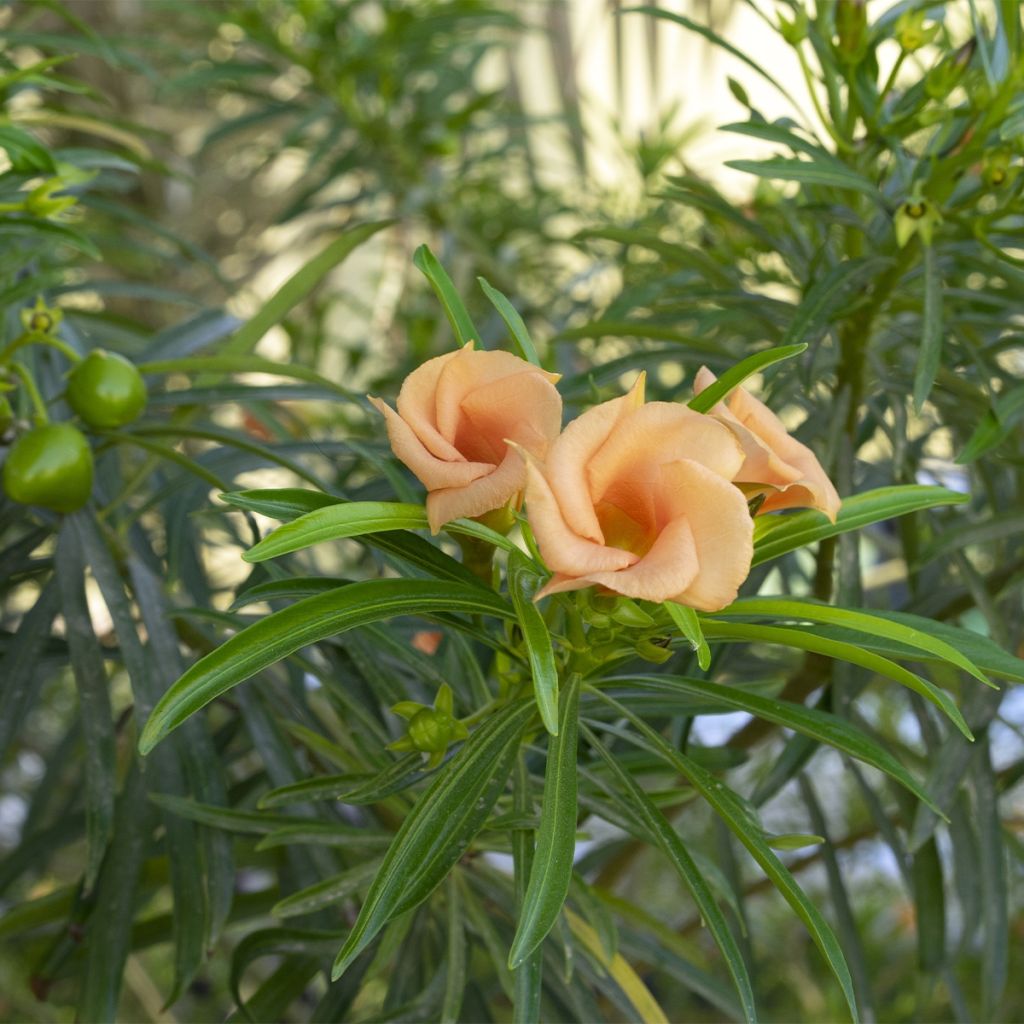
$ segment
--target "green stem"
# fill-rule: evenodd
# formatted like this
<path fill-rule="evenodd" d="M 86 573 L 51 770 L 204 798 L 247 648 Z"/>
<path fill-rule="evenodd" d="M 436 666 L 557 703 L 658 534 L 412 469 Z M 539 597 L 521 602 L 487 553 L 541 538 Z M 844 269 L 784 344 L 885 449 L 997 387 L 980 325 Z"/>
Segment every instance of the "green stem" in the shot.
<path fill-rule="evenodd" d="M 885 97 L 892 88 L 894 84 L 899 71 L 900 70 L 907 55 L 907 50 L 902 50 L 894 64 L 879 95 L 879 104 L 884 103 Z"/>
<path fill-rule="evenodd" d="M 26 345 L 37 344 L 51 347 L 61 352 L 73 364 L 81 361 L 81 356 L 72 348 L 64 342 L 57 338 L 37 331 L 30 331 L 21 335 L 0 351 L 0 365 L 9 362 L 14 353 Z"/>
<path fill-rule="evenodd" d="M 542 971 L 541 947 L 537 948 L 513 971 L 514 995 L 513 1020 L 516 1024 L 532 1024 L 539 1021 Z M 533 832 L 527 829 L 516 829 L 511 832 L 516 900 L 517 909 L 521 910 L 525 899 L 533 855 Z M 532 810 L 529 775 L 525 758 L 525 751 L 521 749 L 518 755 L 513 780 L 513 809 L 518 814 L 530 814 Z"/>
<path fill-rule="evenodd" d="M 46 405 L 40 393 L 35 381 L 27 367 L 23 364 L 16 362 L 10 366 L 14 373 L 18 375 L 35 411 L 34 421 L 37 426 L 45 425 L 50 421 Z"/>
<path fill-rule="evenodd" d="M 802 48 L 797 47 L 796 51 L 804 78 L 808 93 L 817 115 L 825 130 L 842 152 L 850 154 L 855 153 L 855 148 L 846 140 L 840 136 L 833 126 L 831 120 L 826 115 L 821 105 L 811 70 L 804 55 Z"/>

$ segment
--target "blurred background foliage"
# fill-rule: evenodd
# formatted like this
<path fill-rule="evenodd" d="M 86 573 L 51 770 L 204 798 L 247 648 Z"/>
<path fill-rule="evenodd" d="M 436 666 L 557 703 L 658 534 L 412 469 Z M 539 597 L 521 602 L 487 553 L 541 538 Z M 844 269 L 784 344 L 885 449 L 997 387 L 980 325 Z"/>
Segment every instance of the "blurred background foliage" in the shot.
<path fill-rule="evenodd" d="M 100 346 L 125 354 L 145 371 L 151 394 L 145 418 L 118 431 L 89 432 L 98 465 L 92 503 L 69 517 L 0 504 L 0 765 L 0 1019 L 222 1020 L 243 999 L 257 1020 L 438 1019 L 452 906 L 469 936 L 462 1020 L 509 1020 L 507 877 L 485 857 L 338 984 L 325 982 L 363 865 L 409 807 L 405 794 L 357 811 L 377 832 L 347 845 L 277 834 L 283 810 L 255 810 L 265 792 L 326 772 L 378 771 L 396 723 L 384 710 L 402 696 L 428 700 L 442 679 L 468 678 L 466 643 L 448 634 L 436 657 L 413 655 L 423 624 L 363 630 L 236 690 L 141 763 L 134 751 L 138 725 L 185 665 L 254 614 L 243 588 L 289 579 L 284 569 L 246 566 L 239 558 L 270 520 L 228 508 L 216 494 L 248 487 L 311 485 L 345 497 L 417 500 L 356 394 L 392 394 L 411 367 L 451 347 L 451 327 L 411 255 L 426 242 L 445 265 L 489 347 L 508 334 L 477 277 L 511 297 L 575 407 L 613 395 L 646 367 L 655 397 L 679 398 L 701 362 L 718 371 L 770 344 L 809 342 L 804 358 L 766 374 L 763 391 L 829 467 L 844 496 L 892 483 L 937 482 L 972 495 L 968 506 L 923 511 L 755 570 L 747 591 L 786 592 L 926 616 L 989 637 L 987 671 L 1021 682 L 1022 458 L 1022 37 L 1015 0 L 830 4 L 692 2 L 632 13 L 619 0 L 524 4 L 447 0 L 261 0 L 191 4 L 35 0 L 0 7 L 0 247 L 4 344 L 23 334 L 21 312 L 39 299 L 63 312 L 58 337 L 80 354 Z M 930 666 L 931 677 L 956 693 L 977 739 L 972 745 L 917 697 L 871 684 L 870 672 L 783 647 L 730 645 L 714 676 L 835 711 L 872 733 L 926 781 L 948 823 L 832 750 L 745 716 L 699 706 L 655 720 L 751 799 L 774 832 L 824 835 L 826 843 L 782 854 L 838 931 L 866 1020 L 1021 1020 L 1022 902 L 1024 706 L 1009 684 L 996 694 Z M 637 969 L 671 1020 L 731 1020 L 737 1011 L 699 917 L 655 852 L 608 825 L 608 808 L 593 794 L 579 821 L 588 837 L 571 903 Z M 841 1020 L 843 1004 L 801 926 L 723 829 L 673 779 L 638 765 L 696 854 L 718 864 L 766 1020 Z M 544 1019 L 622 1019 L 632 1012 L 577 931 L 561 930 L 549 966 Z M 291 573 L 356 579 L 380 573 L 388 555 L 349 543 L 293 558 Z M 18 351 L 58 420 L 67 361 L 50 347 Z M 281 909 L 279 901 L 341 874 L 330 898 Z M 297 817 L 350 822 L 335 804 L 300 804 Z M 31 413 L 22 388 L 12 398 L 19 427 Z M 183 799 L 226 809 L 202 818 Z"/>

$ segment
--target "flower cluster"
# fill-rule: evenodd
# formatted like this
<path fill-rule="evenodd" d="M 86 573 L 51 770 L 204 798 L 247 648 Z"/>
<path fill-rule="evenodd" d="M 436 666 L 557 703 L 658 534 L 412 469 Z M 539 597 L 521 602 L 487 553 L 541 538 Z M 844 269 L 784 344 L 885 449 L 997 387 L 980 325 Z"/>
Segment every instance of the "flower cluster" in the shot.
<path fill-rule="evenodd" d="M 468 346 L 426 362 L 405 379 L 394 410 L 378 398 L 370 400 L 384 414 L 393 451 L 428 488 L 427 514 L 434 533 L 453 518 L 478 516 L 525 500 L 529 522 L 552 577 L 537 597 L 594 586 L 622 595 L 659 602 L 669 600 L 704 611 L 716 611 L 732 601 L 749 572 L 753 548 L 752 502 L 763 512 L 799 507 L 817 508 L 834 521 L 839 507 L 838 495 L 812 451 L 790 436 L 776 415 L 740 387 L 705 415 L 673 402 L 645 402 L 643 374 L 628 394 L 592 407 L 561 430 L 561 400 L 555 386 L 558 377 L 505 352 L 476 350 Z M 714 383 L 714 375 L 702 367 L 694 384 L 698 393 Z"/>

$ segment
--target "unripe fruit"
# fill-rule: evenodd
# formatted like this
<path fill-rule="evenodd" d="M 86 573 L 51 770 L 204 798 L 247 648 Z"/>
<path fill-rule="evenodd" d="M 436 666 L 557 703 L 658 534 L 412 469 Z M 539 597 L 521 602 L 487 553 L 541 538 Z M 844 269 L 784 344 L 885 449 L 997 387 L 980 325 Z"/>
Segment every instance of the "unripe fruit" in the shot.
<path fill-rule="evenodd" d="M 140 373 L 132 363 L 118 354 L 95 348 L 68 375 L 67 399 L 72 408 L 89 426 L 99 429 L 111 429 L 130 423 L 140 415 L 146 406 L 147 396 L 145 384 Z"/>
<path fill-rule="evenodd" d="M 453 736 L 455 722 L 451 716 L 443 711 L 425 707 L 413 716 L 408 725 L 408 736 L 417 750 L 428 753 L 443 753 L 447 748 Z"/>
<path fill-rule="evenodd" d="M 92 452 L 84 435 L 70 423 L 50 423 L 32 429 L 18 437 L 11 447 L 3 466 L 3 485 L 5 493 L 13 500 L 22 504 L 39 506 L 56 512 L 69 513 L 81 508 L 88 500 L 92 487 L 94 466 Z"/>

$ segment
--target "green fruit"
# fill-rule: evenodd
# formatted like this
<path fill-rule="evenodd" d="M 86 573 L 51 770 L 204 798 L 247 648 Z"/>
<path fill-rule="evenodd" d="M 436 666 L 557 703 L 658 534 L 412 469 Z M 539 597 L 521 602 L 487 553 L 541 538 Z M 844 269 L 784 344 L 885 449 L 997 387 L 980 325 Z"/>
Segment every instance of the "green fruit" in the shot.
<path fill-rule="evenodd" d="M 12 424 L 14 420 L 14 414 L 9 401 L 6 396 L 0 394 L 0 434 L 4 433 Z"/>
<path fill-rule="evenodd" d="M 430 753 L 443 753 L 447 748 L 453 736 L 455 722 L 447 712 L 425 707 L 413 716 L 408 725 L 408 736 L 417 750 Z"/>
<path fill-rule="evenodd" d="M 68 513 L 81 508 L 89 498 L 93 479 L 93 456 L 87 440 L 77 428 L 67 423 L 52 423 L 34 428 L 18 437 L 11 447 L 3 466 L 3 485 L 5 493 L 16 502 L 43 507 L 57 512 Z"/>
<path fill-rule="evenodd" d="M 143 378 L 135 366 L 122 356 L 95 348 L 68 375 L 67 400 L 76 413 L 90 426 L 100 429 L 111 429 L 130 423 L 140 415 L 146 406 L 147 394 Z"/>

